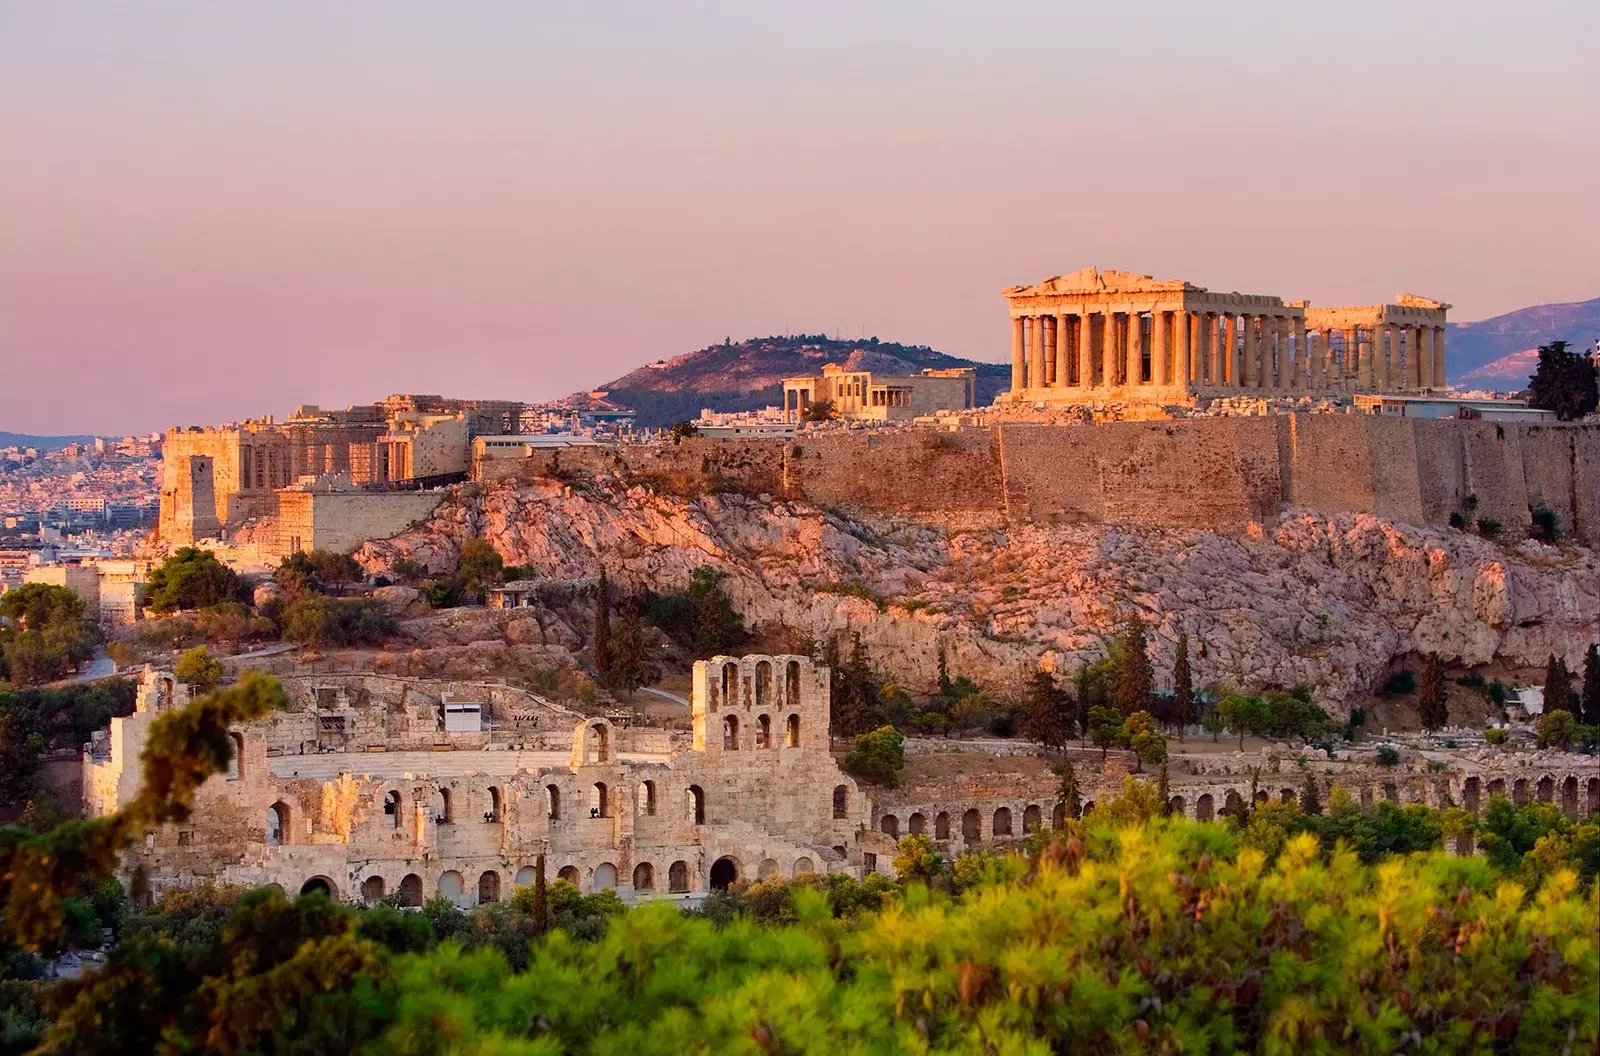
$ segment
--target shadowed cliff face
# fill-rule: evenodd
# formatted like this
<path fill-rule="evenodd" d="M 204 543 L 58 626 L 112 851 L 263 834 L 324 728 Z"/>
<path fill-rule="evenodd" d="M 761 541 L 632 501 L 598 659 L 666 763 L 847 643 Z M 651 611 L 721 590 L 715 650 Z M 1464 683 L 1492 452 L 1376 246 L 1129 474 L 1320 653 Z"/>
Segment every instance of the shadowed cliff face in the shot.
<path fill-rule="evenodd" d="M 1146 620 L 1159 684 L 1170 675 L 1176 637 L 1181 628 L 1204 653 L 1195 660 L 1195 680 L 1255 688 L 1307 684 L 1330 711 L 1339 712 L 1383 680 L 1392 657 L 1409 652 L 1436 652 L 1452 663 L 1541 665 L 1552 651 L 1577 664 L 1589 642 L 1600 638 L 1600 564 L 1591 550 L 1526 542 L 1507 548 L 1458 532 L 1397 524 L 1368 515 L 1325 516 L 1301 510 L 1236 533 L 1101 525 L 1025 525 L 954 532 L 914 521 L 855 522 L 807 505 L 725 495 L 682 500 L 605 478 L 578 487 L 547 480 L 528 485 L 462 486 L 419 530 L 365 547 L 355 555 L 369 571 L 383 572 L 404 556 L 440 573 L 452 569 L 462 540 L 481 534 L 511 563 L 533 565 L 552 580 L 588 579 L 605 567 L 613 582 L 636 587 L 681 587 L 700 564 L 727 571 L 729 591 L 748 621 L 768 629 L 788 627 L 817 640 L 857 632 L 882 673 L 916 689 L 931 689 L 941 645 L 952 668 L 1003 694 L 1017 692 L 1027 674 L 1040 667 L 1069 673 L 1102 654 L 1122 615 L 1137 610 Z M 818 586 L 844 583 L 865 585 L 884 603 L 819 591 Z"/>

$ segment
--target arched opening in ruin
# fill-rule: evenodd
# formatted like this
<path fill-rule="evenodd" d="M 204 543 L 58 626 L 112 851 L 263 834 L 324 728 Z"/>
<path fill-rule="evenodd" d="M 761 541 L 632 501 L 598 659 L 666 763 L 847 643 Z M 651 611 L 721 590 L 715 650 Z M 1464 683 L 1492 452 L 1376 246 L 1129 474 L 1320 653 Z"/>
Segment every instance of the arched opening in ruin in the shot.
<path fill-rule="evenodd" d="M 1474 776 L 1465 779 L 1463 789 L 1465 809 L 1474 815 L 1478 814 L 1480 806 L 1480 782 L 1478 777 Z"/>
<path fill-rule="evenodd" d="M 885 814 L 880 820 L 880 831 L 892 837 L 899 837 L 899 826 L 897 817 L 892 814 Z"/>
<path fill-rule="evenodd" d="M 778 862 L 774 859 L 769 858 L 763 860 L 758 867 L 758 880 L 766 880 L 780 875 L 780 867 Z"/>
<path fill-rule="evenodd" d="M 1592 814 L 1600 812 L 1600 778 L 1590 778 L 1587 782 L 1586 800 L 1588 812 Z"/>
<path fill-rule="evenodd" d="M 301 895 L 321 894 L 333 901 L 338 899 L 337 885 L 329 878 L 321 875 L 309 878 L 302 886 L 300 890 Z"/>
<path fill-rule="evenodd" d="M 1214 820 L 1215 812 L 1213 796 L 1209 793 L 1204 793 L 1196 800 L 1196 820 L 1203 822 Z"/>
<path fill-rule="evenodd" d="M 504 820 L 504 804 L 501 790 L 495 786 L 490 786 L 487 790 L 487 802 L 483 820 L 487 823 L 496 823 Z"/>
<path fill-rule="evenodd" d="M 1269 793 L 1265 790 L 1258 790 L 1254 797 L 1254 803 L 1259 804 L 1263 804 L 1268 802 L 1270 798 Z"/>
<path fill-rule="evenodd" d="M 1297 799 L 1297 795 L 1295 790 L 1291 788 L 1282 788 L 1280 791 L 1280 802 L 1286 804 L 1294 803 Z"/>
<path fill-rule="evenodd" d="M 914 812 L 908 819 L 908 833 L 914 835 L 925 835 L 926 831 L 926 818 L 924 814 L 920 812 Z"/>
<path fill-rule="evenodd" d="M 849 815 L 849 793 L 848 786 L 841 784 L 834 787 L 832 798 L 832 815 L 834 819 L 846 819 Z"/>
<path fill-rule="evenodd" d="M 291 812 L 289 807 L 284 801 L 277 801 L 266 811 L 264 842 L 271 846 L 284 845 L 291 842 Z"/>
<path fill-rule="evenodd" d="M 762 714 L 757 717 L 755 728 L 755 748 L 761 749 L 774 747 L 771 736 L 771 720 L 768 715 Z"/>
<path fill-rule="evenodd" d="M 592 764 L 611 761 L 610 731 L 608 726 L 603 723 L 592 723 L 586 731 L 585 744 L 585 761 Z"/>
<path fill-rule="evenodd" d="M 641 862 L 634 867 L 632 885 L 635 891 L 649 891 L 654 889 L 654 881 L 653 866 L 647 862 Z"/>
<path fill-rule="evenodd" d="M 1008 807 L 1000 807 L 995 810 L 993 817 L 993 834 L 997 837 L 1013 835 L 1012 826 L 1012 813 Z"/>
<path fill-rule="evenodd" d="M 692 785 L 687 791 L 686 799 L 688 820 L 695 825 L 704 825 L 706 814 L 705 807 L 705 799 L 703 791 L 698 785 Z"/>
<path fill-rule="evenodd" d="M 794 876 L 799 876 L 813 873 L 815 869 L 813 861 L 809 856 L 801 856 L 795 860 L 793 871 Z"/>
<path fill-rule="evenodd" d="M 689 891 L 689 875 L 687 863 L 680 860 L 672 863 L 669 868 L 669 876 L 668 880 L 670 893 L 683 893 Z"/>
<path fill-rule="evenodd" d="M 1360 803 L 1363 808 L 1370 808 L 1373 801 L 1373 795 L 1371 787 L 1367 785 L 1363 785 L 1360 790 Z"/>
<path fill-rule="evenodd" d="M 1094 810 L 1095 804 L 1095 800 L 1088 800 L 1083 803 L 1081 810 L 1084 816 L 1088 815 Z"/>
<path fill-rule="evenodd" d="M 1528 781 L 1524 778 L 1517 778 L 1513 784 L 1512 789 L 1512 800 L 1515 805 L 1520 806 L 1528 803 Z"/>
<path fill-rule="evenodd" d="M 1576 817 L 1579 811 L 1578 792 L 1578 779 L 1574 776 L 1569 776 L 1562 781 L 1561 804 L 1563 812 L 1572 817 Z"/>
<path fill-rule="evenodd" d="M 236 732 L 230 732 L 229 736 L 231 748 L 226 774 L 226 779 L 230 781 L 239 780 L 243 775 L 244 741 L 243 734 Z"/>
<path fill-rule="evenodd" d="M 785 729 L 785 746 L 791 748 L 798 748 L 800 744 L 800 717 L 796 714 L 791 714 L 786 718 Z"/>
<path fill-rule="evenodd" d="M 456 902 L 461 898 L 464 888 L 463 876 L 458 871 L 448 870 L 440 875 L 437 886 L 437 892 L 439 896 Z"/>
<path fill-rule="evenodd" d="M 1399 797 L 1396 784 L 1391 781 L 1384 782 L 1382 787 L 1384 798 L 1390 802 L 1398 802 Z"/>
<path fill-rule="evenodd" d="M 798 704 L 800 696 L 800 680 L 801 666 L 799 662 L 791 660 L 785 664 L 785 702 L 791 705 Z"/>
<path fill-rule="evenodd" d="M 489 870 L 482 873 L 478 882 L 478 900 L 479 904 L 498 902 L 501 896 L 501 879 L 499 873 L 493 870 Z"/>
<path fill-rule="evenodd" d="M 402 824 L 402 797 L 400 792 L 392 790 L 385 795 L 384 802 L 384 813 L 390 820 L 392 827 L 399 829 Z"/>
<path fill-rule="evenodd" d="M 762 660 L 755 665 L 755 681 L 754 685 L 755 707 L 760 708 L 769 706 L 772 694 L 772 670 L 770 661 Z"/>
<path fill-rule="evenodd" d="M 967 843 L 975 843 L 981 839 L 981 822 L 979 812 L 974 808 L 970 808 L 963 813 L 961 826 L 962 836 Z"/>
<path fill-rule="evenodd" d="M 605 782 L 596 782 L 591 789 L 589 805 L 589 813 L 591 818 L 606 818 L 612 815 L 610 799 Z"/>
<path fill-rule="evenodd" d="M 1037 805 L 1030 804 L 1025 808 L 1023 816 L 1023 834 L 1030 834 L 1040 829 L 1042 822 L 1042 809 Z"/>
<path fill-rule="evenodd" d="M 369 904 L 375 903 L 382 899 L 385 893 L 385 883 L 381 876 L 371 876 L 362 882 L 360 890 L 363 901 Z"/>
<path fill-rule="evenodd" d="M 158 710 L 172 704 L 174 697 L 174 690 L 175 684 L 173 679 L 169 677 L 164 677 L 159 680 L 157 698 Z"/>
<path fill-rule="evenodd" d="M 422 904 L 422 881 L 419 875 L 413 873 L 407 875 L 403 878 L 399 887 L 400 904 L 405 907 L 412 908 L 419 908 Z"/>
<path fill-rule="evenodd" d="M 1504 797 L 1506 793 L 1506 785 L 1504 779 L 1497 779 L 1490 780 L 1488 787 L 1488 793 L 1491 798 L 1497 795 Z"/>
<path fill-rule="evenodd" d="M 736 715 L 726 715 L 723 721 L 723 750 L 728 751 L 734 751 L 739 749 L 739 723 Z"/>
<path fill-rule="evenodd" d="M 739 880 L 739 869 L 737 861 L 730 857 L 724 856 L 716 860 L 711 867 L 710 876 L 710 885 L 713 890 L 726 891 Z"/>
<path fill-rule="evenodd" d="M 1052 807 L 1051 823 L 1053 829 L 1059 830 L 1065 828 L 1066 814 L 1066 806 L 1064 802 L 1059 801 Z"/>
<path fill-rule="evenodd" d="M 1536 788 L 1538 802 L 1549 803 L 1553 802 L 1555 784 L 1553 778 L 1549 775 L 1545 775 L 1538 780 Z"/>
<path fill-rule="evenodd" d="M 575 865 L 568 865 L 561 868 L 557 874 L 557 879 L 570 884 L 575 887 L 579 886 L 581 876 L 580 871 Z"/>
<path fill-rule="evenodd" d="M 1235 790 L 1229 790 L 1224 796 L 1224 805 L 1221 812 L 1224 816 L 1243 817 L 1246 808 L 1243 797 Z"/>
<path fill-rule="evenodd" d="M 642 816 L 654 816 L 657 812 L 657 797 L 656 786 L 653 780 L 646 780 L 641 782 L 637 789 L 636 804 L 637 813 Z"/>
<path fill-rule="evenodd" d="M 1176 795 L 1171 797 L 1168 803 L 1168 814 L 1172 816 L 1185 816 L 1186 812 L 1186 805 L 1184 797 Z"/>
<path fill-rule="evenodd" d="M 545 786 L 547 817 L 551 819 L 559 819 L 561 815 L 561 797 L 559 788 L 554 784 Z"/>
<path fill-rule="evenodd" d="M 451 793 L 448 789 L 441 787 L 436 790 L 433 800 L 434 820 L 436 824 L 448 824 L 453 822 Z"/>
<path fill-rule="evenodd" d="M 537 869 L 533 866 L 522 866 L 516 873 L 514 879 L 514 886 L 519 887 L 526 887 L 534 885 L 537 879 Z"/>
<path fill-rule="evenodd" d="M 596 867 L 594 871 L 592 889 L 596 891 L 614 889 L 617 881 L 615 865 L 611 863 L 605 862 Z"/>
<path fill-rule="evenodd" d="M 730 707 L 737 706 L 739 691 L 739 673 L 737 664 L 733 662 L 727 662 L 722 666 L 721 689 L 722 703 Z"/>
<path fill-rule="evenodd" d="M 1454 806 L 1448 781 L 1441 779 L 1434 784 L 1434 807 L 1438 809 L 1448 809 Z"/>
<path fill-rule="evenodd" d="M 950 814 L 946 811 L 942 811 L 936 814 L 934 821 L 934 839 L 939 840 L 948 840 L 950 836 Z"/>

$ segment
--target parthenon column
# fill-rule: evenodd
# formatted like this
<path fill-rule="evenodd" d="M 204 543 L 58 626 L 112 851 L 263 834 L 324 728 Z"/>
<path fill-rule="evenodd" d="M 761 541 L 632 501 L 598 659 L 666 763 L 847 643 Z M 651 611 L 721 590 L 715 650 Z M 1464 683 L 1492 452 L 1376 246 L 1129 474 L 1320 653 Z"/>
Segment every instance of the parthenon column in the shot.
<path fill-rule="evenodd" d="M 1394 323 L 1390 323 L 1386 326 L 1388 342 L 1388 357 L 1385 390 L 1403 387 L 1403 376 L 1400 371 L 1402 348 L 1400 327 Z"/>
<path fill-rule="evenodd" d="M 1445 328 L 1441 326 L 1433 329 L 1432 351 L 1433 373 L 1432 387 L 1443 390 L 1447 387 L 1445 355 Z"/>
<path fill-rule="evenodd" d="M 1015 316 L 1013 320 L 1013 338 L 1011 391 L 1019 394 L 1023 387 L 1024 375 L 1024 319 L 1020 316 Z"/>
<path fill-rule="evenodd" d="M 1077 350 L 1079 358 L 1079 385 L 1086 389 L 1094 387 L 1094 378 L 1092 354 L 1093 350 L 1093 313 L 1084 310 L 1078 317 L 1078 345 Z"/>
<path fill-rule="evenodd" d="M 1295 388 L 1312 388 L 1310 378 L 1312 369 L 1307 340 L 1307 335 L 1303 317 L 1291 317 L 1291 323 L 1295 355 L 1294 367 L 1291 382 Z"/>
<path fill-rule="evenodd" d="M 1418 327 L 1416 333 L 1419 353 L 1418 388 L 1431 388 L 1434 371 L 1433 364 L 1433 327 Z"/>
<path fill-rule="evenodd" d="M 1262 387 L 1270 390 L 1277 388 L 1279 383 L 1278 370 L 1278 359 L 1279 321 L 1275 315 L 1264 315 L 1262 319 L 1261 347 L 1262 369 Z"/>
<path fill-rule="evenodd" d="M 1241 317 L 1241 325 L 1243 330 L 1242 345 L 1242 358 L 1240 374 L 1240 387 L 1248 389 L 1257 387 L 1258 381 L 1255 362 L 1255 316 L 1244 313 Z"/>
<path fill-rule="evenodd" d="M 1055 365 L 1054 386 L 1059 387 L 1068 387 L 1070 380 L 1070 349 L 1068 316 L 1059 313 L 1054 319 L 1055 345 Z"/>
<path fill-rule="evenodd" d="M 1238 361 L 1237 334 L 1237 317 L 1231 310 L 1225 318 L 1225 353 L 1223 367 L 1223 382 L 1236 388 L 1241 385 L 1240 366 Z"/>
<path fill-rule="evenodd" d="M 1168 342 L 1167 312 L 1158 306 L 1152 309 L 1152 349 L 1151 353 L 1152 365 L 1152 380 L 1155 385 L 1164 386 L 1169 384 L 1169 376 L 1167 356 Z"/>
<path fill-rule="evenodd" d="M 1206 336 L 1211 339 L 1210 347 L 1206 347 L 1206 355 L 1211 361 L 1210 381 L 1215 387 L 1222 383 L 1222 317 L 1214 312 L 1206 312 Z"/>
<path fill-rule="evenodd" d="M 1027 389 L 1035 389 L 1042 387 L 1043 381 L 1044 348 L 1043 341 L 1043 317 L 1035 315 L 1030 318 L 1030 351 L 1027 375 Z"/>
<path fill-rule="evenodd" d="M 1174 343 L 1173 376 L 1173 384 L 1187 390 L 1191 378 L 1190 363 L 1190 323 L 1189 312 L 1185 306 L 1176 313 L 1176 335 Z"/>
<path fill-rule="evenodd" d="M 1366 352 L 1360 352 L 1360 332 L 1358 328 L 1352 327 L 1350 332 L 1355 338 L 1354 346 L 1359 366 L 1358 387 L 1369 392 L 1376 388 L 1376 373 L 1374 362 L 1376 355 L 1376 336 L 1378 329 L 1375 324 L 1369 328 L 1369 339 Z"/>

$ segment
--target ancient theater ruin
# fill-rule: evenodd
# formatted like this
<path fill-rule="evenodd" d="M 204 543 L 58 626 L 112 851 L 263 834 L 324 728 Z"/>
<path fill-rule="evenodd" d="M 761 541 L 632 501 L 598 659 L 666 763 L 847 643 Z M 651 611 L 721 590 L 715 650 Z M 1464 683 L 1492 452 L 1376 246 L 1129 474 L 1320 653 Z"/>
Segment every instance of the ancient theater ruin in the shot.
<path fill-rule="evenodd" d="M 1308 301 L 1287 302 L 1275 295 L 1215 292 L 1187 281 L 1091 268 L 1004 290 L 1012 323 L 1012 403 L 1076 404 L 1114 401 L 1184 406 L 1243 392 L 1261 395 L 1332 394 L 1442 390 L 1445 385 L 1444 327 L 1449 304 L 1407 294 L 1396 296 L 1395 303 L 1355 308 L 1313 308 Z"/>
<path fill-rule="evenodd" d="M 462 904 L 496 900 L 531 881 L 542 856 L 550 879 L 565 878 L 587 891 L 614 887 L 625 899 L 703 897 L 707 890 L 761 877 L 887 869 L 894 842 L 869 827 L 871 805 L 828 752 L 829 671 L 802 656 L 762 655 L 697 661 L 694 670 L 692 732 L 619 726 L 603 718 L 586 718 L 498 685 L 480 697 L 492 729 L 457 733 L 445 719 L 444 705 L 465 697 L 422 682 L 367 676 L 285 678 L 290 709 L 235 730 L 236 763 L 203 786 L 191 819 L 153 833 L 125 857 L 126 872 L 142 871 L 154 893 L 207 881 L 244 885 L 274 884 L 291 893 L 321 888 L 339 899 L 372 901 L 392 893 L 411 906 L 437 894 Z M 102 816 L 127 803 L 139 791 L 138 755 L 153 720 L 188 701 L 187 689 L 167 672 L 145 671 L 134 715 L 114 720 L 85 756 L 85 813 Z"/>

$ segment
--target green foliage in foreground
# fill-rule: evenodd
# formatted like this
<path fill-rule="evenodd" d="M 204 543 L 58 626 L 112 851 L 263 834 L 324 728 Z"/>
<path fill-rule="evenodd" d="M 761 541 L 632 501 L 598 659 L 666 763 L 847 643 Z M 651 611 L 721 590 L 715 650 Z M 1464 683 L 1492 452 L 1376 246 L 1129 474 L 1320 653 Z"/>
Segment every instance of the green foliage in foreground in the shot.
<path fill-rule="evenodd" d="M 1597 1038 L 1596 889 L 1581 892 L 1571 871 L 1555 875 L 1532 897 L 1481 861 L 1428 853 L 1366 866 L 1348 851 L 1323 861 L 1309 834 L 1291 839 L 1273 865 L 1255 848 L 1237 846 L 1223 826 L 1157 823 L 1123 830 L 1091 829 L 951 901 L 917 887 L 880 913 L 840 921 L 815 889 L 797 885 L 791 894 L 795 926 L 763 926 L 744 918 L 722 927 L 657 906 L 619 917 L 598 943 L 579 944 L 557 933 L 535 950 L 527 971 L 511 975 L 502 956 L 487 948 L 467 955 L 451 946 L 395 963 L 396 1017 L 374 1052 L 781 1052 L 1340 1051 L 1386 1053 L 1417 1045 L 1426 1050 L 1593 1051 Z"/>

